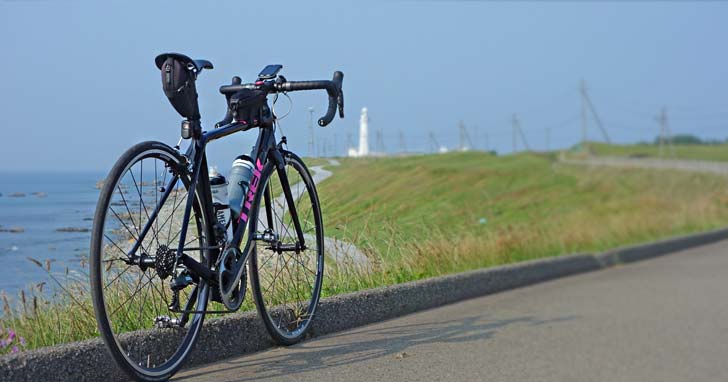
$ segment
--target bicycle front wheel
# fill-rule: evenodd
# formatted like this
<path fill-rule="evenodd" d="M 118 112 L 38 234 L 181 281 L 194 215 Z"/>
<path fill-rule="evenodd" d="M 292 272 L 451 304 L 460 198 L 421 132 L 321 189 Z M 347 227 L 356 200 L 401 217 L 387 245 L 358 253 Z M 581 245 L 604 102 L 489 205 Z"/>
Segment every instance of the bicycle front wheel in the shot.
<path fill-rule="evenodd" d="M 251 284 L 257 308 L 268 332 L 279 345 L 291 345 L 304 338 L 310 327 L 320 298 L 324 269 L 324 236 L 320 205 L 313 180 L 301 159 L 291 153 L 285 153 L 285 172 L 289 182 L 285 185 L 274 166 L 269 162 L 263 169 L 254 206 L 250 214 L 250 252 Z M 284 186 L 290 186 L 296 213 L 303 234 L 304 242 L 299 241 L 290 208 L 283 191 Z"/>
<path fill-rule="evenodd" d="M 205 218 L 199 193 L 189 189 L 190 177 L 182 157 L 168 146 L 158 142 L 143 142 L 126 151 L 115 165 L 106 179 L 99 198 L 93 226 L 90 256 L 90 279 L 94 308 L 100 334 L 118 365 L 134 379 L 144 381 L 161 381 L 169 379 L 179 368 L 191 349 L 201 329 L 207 304 L 210 288 L 204 280 L 181 279 L 190 283 L 183 288 L 170 288 L 170 280 L 184 278 L 185 270 L 178 265 L 175 269 L 175 256 L 183 236 L 185 253 L 205 265 L 210 265 L 209 241 L 212 236 L 212 224 Z M 182 231 L 185 207 L 189 196 L 194 200 L 184 236 Z M 181 311 L 195 311 L 186 314 Z"/>

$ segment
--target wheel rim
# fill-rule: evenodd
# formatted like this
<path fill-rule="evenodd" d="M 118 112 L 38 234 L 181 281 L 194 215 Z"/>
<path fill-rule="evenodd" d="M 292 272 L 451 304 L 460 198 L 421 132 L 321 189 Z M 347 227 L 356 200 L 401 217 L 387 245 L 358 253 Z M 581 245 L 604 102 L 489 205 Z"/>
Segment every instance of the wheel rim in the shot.
<path fill-rule="evenodd" d="M 274 243 L 258 240 L 254 242 L 253 257 L 257 271 L 256 280 L 259 306 L 274 330 L 284 338 L 295 339 L 304 334 L 314 316 L 320 294 L 323 274 L 323 233 L 321 225 L 319 206 L 314 202 L 316 196 L 313 186 L 302 165 L 290 159 L 286 167 L 286 171 L 307 248 L 297 253 L 293 251 L 280 253 L 273 249 Z M 272 209 L 273 225 L 268 224 L 265 209 L 266 201 L 262 193 L 260 197 L 260 206 L 252 229 L 259 235 L 271 230 L 279 236 L 279 241 L 283 244 L 296 244 L 297 236 L 277 172 L 274 170 L 266 180 L 261 192 L 270 191 Z"/>
<path fill-rule="evenodd" d="M 204 314 L 188 315 L 185 327 L 155 328 L 155 318 L 162 315 L 170 319 L 184 320 L 184 315 L 171 312 L 167 307 L 172 299 L 172 291 L 169 287 L 170 277 L 163 281 L 154 266 L 143 269 L 136 265 L 126 264 L 123 260 L 127 251 L 138 241 L 139 233 L 149 219 L 169 182 L 179 176 L 170 170 L 179 164 L 176 158 L 161 150 L 151 150 L 142 153 L 133 158 L 114 181 L 112 191 L 106 201 L 106 212 L 95 239 L 99 240 L 97 269 L 100 279 L 99 292 L 103 301 L 101 318 L 110 330 L 109 346 L 115 345 L 128 364 L 138 372 L 148 376 L 161 376 L 176 368 L 185 357 L 200 327 Z M 184 176 L 172 184 L 172 192 L 165 202 L 136 254 L 158 255 L 164 246 L 176 253 L 181 233 L 181 223 L 188 194 L 187 185 L 190 181 Z M 201 248 L 206 246 L 204 214 L 199 212 L 199 201 L 195 202 L 185 240 L 185 247 Z M 202 282 L 196 289 L 191 286 L 182 290 L 179 297 L 181 309 L 190 299 L 194 310 L 205 310 L 209 287 Z M 202 249 L 194 252 L 184 252 L 200 261 L 206 263 Z"/>

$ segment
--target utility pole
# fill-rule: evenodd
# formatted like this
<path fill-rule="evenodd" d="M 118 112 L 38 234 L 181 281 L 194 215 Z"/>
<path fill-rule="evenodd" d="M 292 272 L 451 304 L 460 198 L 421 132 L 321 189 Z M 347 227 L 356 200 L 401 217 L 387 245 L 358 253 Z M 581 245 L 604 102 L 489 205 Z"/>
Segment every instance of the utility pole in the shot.
<path fill-rule="evenodd" d="M 399 149 L 401 153 L 405 153 L 407 150 L 406 146 L 405 141 L 404 135 L 402 130 L 400 130 L 399 133 Z"/>
<path fill-rule="evenodd" d="M 517 152 L 517 128 L 518 122 L 517 115 L 514 113 L 512 116 L 512 152 L 515 153 Z"/>
<path fill-rule="evenodd" d="M 674 148 L 672 142 L 672 137 L 670 129 L 668 122 L 667 112 L 667 108 L 663 106 L 659 115 L 655 120 L 660 124 L 659 145 L 659 157 L 663 157 L 663 148 L 666 142 L 667 142 L 670 155 L 674 157 L 675 155 Z"/>
<path fill-rule="evenodd" d="M 476 142 L 480 142 L 479 138 L 480 136 L 480 132 L 478 126 L 475 126 L 472 128 L 474 140 Z M 473 147 L 474 150 L 477 148 Z M 474 144 L 473 146 L 475 146 Z"/>
<path fill-rule="evenodd" d="M 466 128 L 462 120 L 459 123 L 459 130 L 460 148 L 459 146 L 460 151 L 466 151 L 472 147 L 472 141 L 471 141 Z M 468 142 L 469 146 L 466 144 L 466 140 Z"/>
<path fill-rule="evenodd" d="M 517 119 L 517 129 L 519 133 L 526 151 L 531 151 L 531 150 L 526 140 L 525 135 L 522 130 L 520 126 L 520 121 L 519 123 Z"/>
<path fill-rule="evenodd" d="M 546 150 L 547 152 L 550 151 L 550 135 L 551 133 L 550 128 L 547 128 L 545 132 L 546 134 L 546 139 L 545 137 L 546 143 Z"/>
<path fill-rule="evenodd" d="M 386 150 L 384 146 L 383 140 L 382 133 L 381 129 L 377 129 L 376 132 L 376 139 L 378 151 L 383 154 Z"/>
<path fill-rule="evenodd" d="M 587 89 L 586 82 L 582 79 L 580 83 L 581 105 L 582 133 L 582 146 L 585 148 L 587 137 L 587 109 L 590 111 L 595 121 L 597 126 L 600 130 L 606 143 L 611 143 L 611 140 L 588 94 Z"/>
<path fill-rule="evenodd" d="M 582 79 L 580 82 L 581 106 L 581 136 L 582 134 L 581 143 L 581 150 L 586 152 L 587 130 L 587 121 L 586 100 L 584 96 L 586 93 L 586 82 Z"/>
<path fill-rule="evenodd" d="M 465 132 L 465 128 L 464 124 L 462 120 L 460 120 L 459 123 L 458 127 L 459 131 L 459 151 L 463 151 L 467 150 L 465 143 L 465 138 L 464 136 Z"/>
<path fill-rule="evenodd" d="M 665 115 L 664 108 L 663 108 L 660 114 L 656 119 L 657 121 L 660 125 L 659 136 L 658 141 L 659 139 L 659 155 L 658 155 L 661 159 L 663 156 L 663 150 L 665 138 L 664 124 Z"/>
<path fill-rule="evenodd" d="M 522 142 L 524 147 L 525 147 L 526 151 L 530 151 L 530 148 L 526 140 L 525 135 L 520 127 L 520 123 L 518 119 L 517 114 L 514 113 L 512 118 L 513 138 L 513 143 L 514 153 L 516 152 L 517 146 L 517 138 L 520 136 Z"/>
<path fill-rule="evenodd" d="M 484 147 L 485 151 L 489 151 L 489 136 L 487 132 L 485 132 L 484 135 L 485 145 Z"/>
<path fill-rule="evenodd" d="M 310 138 L 308 144 L 308 152 L 310 157 L 316 156 L 315 155 L 314 139 L 313 118 L 314 108 L 309 106 L 308 110 L 310 115 L 309 122 L 308 126 L 310 131 Z"/>
<path fill-rule="evenodd" d="M 429 141 L 431 150 L 433 153 L 437 153 L 439 150 L 440 146 L 435 137 L 433 132 L 431 131 L 430 130 L 429 137 Z"/>

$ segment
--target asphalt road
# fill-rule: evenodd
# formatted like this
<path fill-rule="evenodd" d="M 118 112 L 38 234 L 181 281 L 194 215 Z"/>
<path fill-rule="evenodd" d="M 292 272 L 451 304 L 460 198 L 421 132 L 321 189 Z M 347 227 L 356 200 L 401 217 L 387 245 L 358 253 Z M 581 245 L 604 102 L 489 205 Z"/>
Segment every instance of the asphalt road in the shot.
<path fill-rule="evenodd" d="M 695 172 L 711 173 L 721 175 L 728 175 L 728 162 L 681 159 L 644 158 L 600 156 L 581 159 L 561 159 L 560 162 L 569 164 L 573 164 L 595 166 L 607 166 L 631 168 L 658 169 L 668 169 Z"/>
<path fill-rule="evenodd" d="M 728 375 L 728 240 L 642 262 L 570 277 L 498 294 L 475 299 L 311 340 L 290 348 L 279 348 L 182 372 L 175 380 L 190 381 L 535 381 L 727 381 Z"/>

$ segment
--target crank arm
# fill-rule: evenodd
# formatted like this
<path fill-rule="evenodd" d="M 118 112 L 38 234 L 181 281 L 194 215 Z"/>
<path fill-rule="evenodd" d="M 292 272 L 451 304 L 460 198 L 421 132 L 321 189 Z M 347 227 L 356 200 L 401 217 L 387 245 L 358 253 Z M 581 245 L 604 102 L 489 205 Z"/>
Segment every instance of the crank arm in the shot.
<path fill-rule="evenodd" d="M 247 260 L 248 255 L 251 251 L 246 251 L 246 255 L 241 257 L 235 261 L 227 272 L 234 275 L 233 280 L 235 280 L 226 284 L 229 284 L 229 289 L 225 291 L 225 286 L 220 284 L 221 293 L 225 295 L 229 295 L 233 291 L 235 286 L 239 283 L 245 269 L 245 264 Z M 254 245 L 253 241 L 249 242 Z M 218 270 L 218 272 L 222 272 L 222 270 Z"/>
<path fill-rule="evenodd" d="M 191 272 L 193 277 L 199 277 L 207 281 L 212 284 L 216 283 L 214 273 L 211 269 L 204 265 L 199 262 L 188 255 L 183 253 L 179 258 L 179 262 L 180 262 Z"/>

